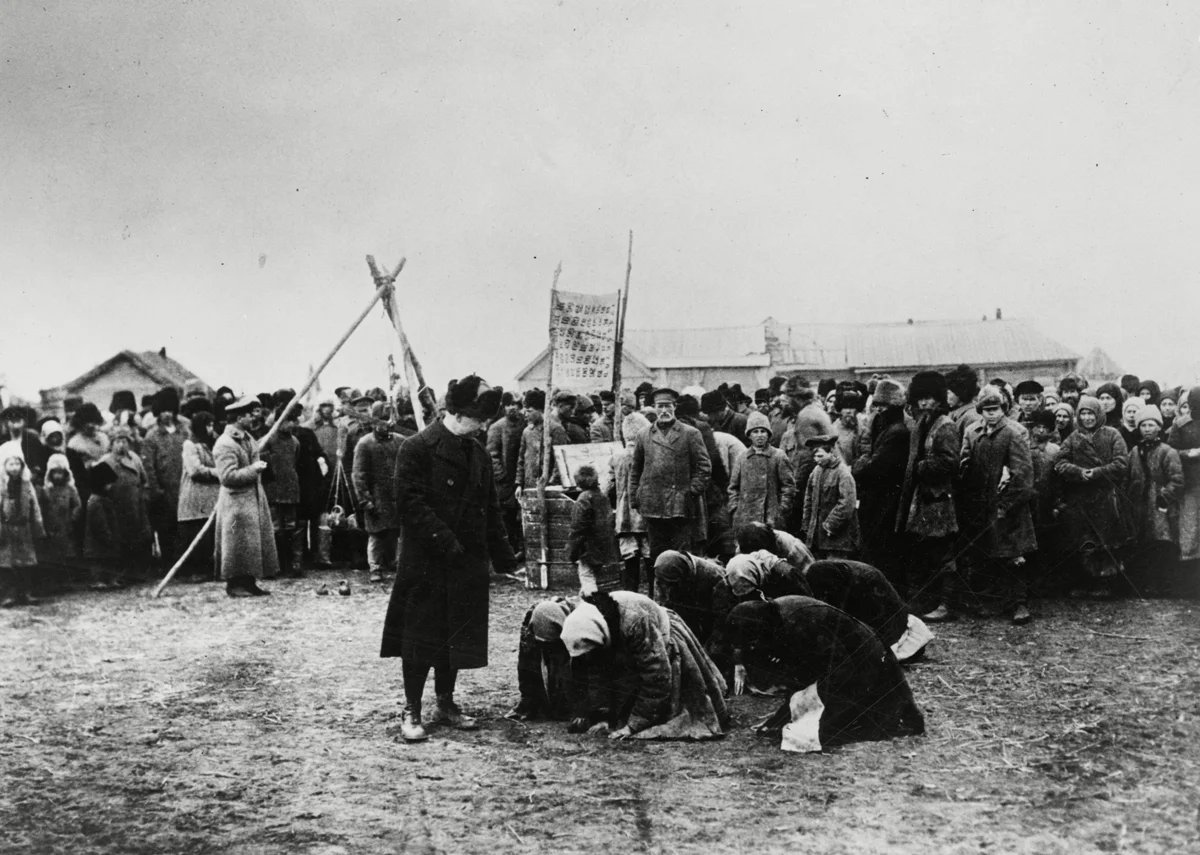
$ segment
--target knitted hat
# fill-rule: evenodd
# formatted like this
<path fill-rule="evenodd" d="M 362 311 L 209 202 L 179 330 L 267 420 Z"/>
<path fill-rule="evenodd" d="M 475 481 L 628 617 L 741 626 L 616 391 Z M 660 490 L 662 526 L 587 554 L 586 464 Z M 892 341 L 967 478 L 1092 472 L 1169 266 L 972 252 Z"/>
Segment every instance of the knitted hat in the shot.
<path fill-rule="evenodd" d="M 571 657 L 577 657 L 596 649 L 608 646 L 611 642 L 607 624 L 600 610 L 593 604 L 583 601 L 565 619 L 562 626 L 561 639 Z"/>
<path fill-rule="evenodd" d="M 893 380 L 884 378 L 879 380 L 876 386 L 873 398 L 874 405 L 903 407 L 906 399 L 903 387 Z"/>
<path fill-rule="evenodd" d="M 767 431 L 769 436 L 773 434 L 769 418 L 762 412 L 755 411 L 748 414 L 745 430 L 746 435 L 749 436 L 750 432 L 757 429 L 762 429 Z"/>
<path fill-rule="evenodd" d="M 1051 412 L 1053 412 L 1056 416 L 1060 413 L 1065 413 L 1071 421 L 1075 419 L 1075 409 L 1068 403 L 1064 402 L 1060 402 L 1052 408 Z"/>
<path fill-rule="evenodd" d="M 1160 428 L 1164 425 L 1163 417 L 1158 407 L 1152 404 L 1148 404 L 1140 409 L 1137 416 L 1137 423 L 1140 427 L 1141 423 L 1147 421 L 1153 421 L 1157 423 Z"/>

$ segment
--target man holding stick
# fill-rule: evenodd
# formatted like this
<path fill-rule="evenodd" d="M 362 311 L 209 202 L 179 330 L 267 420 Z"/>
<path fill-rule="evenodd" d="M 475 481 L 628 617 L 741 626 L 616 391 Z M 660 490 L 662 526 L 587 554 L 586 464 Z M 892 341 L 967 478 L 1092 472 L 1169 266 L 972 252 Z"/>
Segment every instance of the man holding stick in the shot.
<path fill-rule="evenodd" d="M 213 454 L 220 487 L 215 513 L 216 518 L 215 562 L 226 584 L 227 594 L 232 597 L 262 596 L 270 593 L 258 587 L 257 579 L 278 574 L 279 566 L 270 508 L 260 479 L 268 464 L 259 459 L 258 443 L 250 434 L 260 402 L 255 397 L 244 397 L 225 407 L 226 417 L 233 420 L 214 444 Z"/>
<path fill-rule="evenodd" d="M 380 656 L 402 658 L 405 702 L 400 734 L 405 741 L 414 742 L 429 738 L 422 721 L 422 698 L 430 669 L 434 671 L 436 707 L 432 722 L 466 730 L 477 728 L 477 720 L 461 712 L 453 697 L 458 670 L 487 666 L 490 565 L 499 573 L 512 573 L 518 565 L 506 536 L 489 456 L 475 437 L 500 408 L 501 390 L 491 388 L 475 374 L 448 385 L 445 416 L 402 444 L 396 459 L 396 505 L 400 520 L 400 556 L 397 576 L 386 615 Z"/>

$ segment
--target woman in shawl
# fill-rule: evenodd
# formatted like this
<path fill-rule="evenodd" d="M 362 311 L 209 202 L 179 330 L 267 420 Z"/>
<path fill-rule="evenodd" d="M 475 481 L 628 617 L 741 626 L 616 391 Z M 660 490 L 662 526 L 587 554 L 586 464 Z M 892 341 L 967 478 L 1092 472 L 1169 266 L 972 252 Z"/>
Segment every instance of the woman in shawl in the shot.
<path fill-rule="evenodd" d="M 39 563 L 34 545 L 45 535 L 42 517 L 32 482 L 23 457 L 10 451 L 0 461 L 0 605 L 7 607 L 31 604 L 35 602 L 31 596 L 33 568 Z"/>
<path fill-rule="evenodd" d="M 522 721 L 534 719 L 564 719 L 569 717 L 575 701 L 572 685 L 570 657 L 562 641 L 563 624 L 579 604 L 579 598 L 554 597 L 540 602 L 526 612 L 521 629 L 517 662 L 519 702 L 505 717 Z"/>
<path fill-rule="evenodd" d="M 759 732 L 782 729 L 782 749 L 790 751 L 821 751 L 827 745 L 859 739 L 878 739 L 924 733 L 924 719 L 894 655 L 868 626 L 829 604 L 804 596 L 788 596 L 769 602 L 755 601 L 739 604 L 729 616 L 729 630 L 740 664 L 772 666 L 783 676 L 787 697 L 776 712 L 753 726 Z"/>
<path fill-rule="evenodd" d="M 1127 474 L 1128 450 L 1118 430 L 1103 423 L 1104 415 L 1101 402 L 1093 396 L 1083 396 L 1079 403 L 1076 429 L 1062 444 L 1054 469 L 1061 486 L 1061 515 L 1065 548 L 1079 557 L 1081 585 L 1071 592 L 1076 596 L 1112 596 L 1112 580 L 1124 569 L 1116 554 L 1128 541 L 1128 523 L 1119 503 Z"/>
<path fill-rule="evenodd" d="M 603 698 L 602 708 L 571 720 L 570 731 L 607 732 L 610 739 L 636 738 L 641 739 L 677 738 L 708 739 L 722 736 L 731 720 L 724 700 L 726 683 L 686 623 L 677 615 L 638 593 L 618 591 L 609 594 L 601 591 L 579 605 L 564 621 L 561 639 L 571 657 L 577 692 L 589 690 Z"/>
<path fill-rule="evenodd" d="M 1190 581 L 1195 594 L 1197 587 L 1196 571 L 1200 558 L 1200 422 L 1189 414 L 1200 412 L 1200 385 L 1191 389 L 1185 397 L 1169 437 L 1169 445 L 1179 453 L 1184 477 L 1183 489 L 1179 500 L 1178 523 L 1178 540 L 1180 551 L 1180 560 L 1191 564 Z"/>
<path fill-rule="evenodd" d="M 101 459 L 119 476 L 109 491 L 116 511 L 120 542 L 124 551 L 123 560 L 125 573 L 132 581 L 142 581 L 148 568 L 153 536 L 149 521 L 146 499 L 148 480 L 141 458 L 132 450 L 133 429 L 119 425 L 111 431 L 111 451 Z"/>

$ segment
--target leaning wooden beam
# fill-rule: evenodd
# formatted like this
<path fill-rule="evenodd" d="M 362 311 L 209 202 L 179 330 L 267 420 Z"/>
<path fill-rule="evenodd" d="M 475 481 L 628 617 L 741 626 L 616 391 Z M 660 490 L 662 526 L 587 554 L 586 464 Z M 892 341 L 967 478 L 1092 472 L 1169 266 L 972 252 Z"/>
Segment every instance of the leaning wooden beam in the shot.
<path fill-rule="evenodd" d="M 385 311 L 397 333 L 402 351 L 402 361 L 409 387 L 410 401 L 418 429 L 426 427 L 421 402 L 423 394 L 428 400 L 432 412 L 436 413 L 436 403 L 432 398 L 432 392 L 426 385 L 421 365 L 412 349 L 403 328 L 396 305 L 394 291 L 390 291 L 382 300 Z M 389 275 L 382 273 L 372 255 L 367 255 L 366 260 L 377 287 L 383 284 L 392 284 L 404 265 L 404 259 L 394 272 Z"/>
<path fill-rule="evenodd" d="M 394 286 L 390 280 L 378 288 L 370 301 L 316 369 L 312 371 L 303 388 L 296 393 L 286 408 L 285 412 L 296 405 L 315 383 L 319 376 L 365 319 L 377 303 L 387 295 Z M 186 562 L 215 521 L 215 509 L 201 530 L 152 593 L 151 598 L 157 598 L 171 581 L 182 565 Z M 258 444 L 260 448 L 264 446 L 275 436 L 284 419 L 277 419 L 268 432 Z M 397 275 L 404 265 L 404 258 L 397 269 Z"/>

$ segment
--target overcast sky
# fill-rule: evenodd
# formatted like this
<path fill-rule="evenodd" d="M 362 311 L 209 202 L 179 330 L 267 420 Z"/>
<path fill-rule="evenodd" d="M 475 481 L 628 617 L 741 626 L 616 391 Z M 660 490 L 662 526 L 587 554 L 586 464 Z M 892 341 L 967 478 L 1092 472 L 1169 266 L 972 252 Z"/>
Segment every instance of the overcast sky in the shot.
<path fill-rule="evenodd" d="M 1194 333 L 1200 291 L 1200 5 L 1162 2 L 689 3 L 575 2 L 54 2 L 8 4 L 3 25 L 0 280 L 4 302 L 0 371 L 18 394 L 63 383 L 122 348 L 167 350 L 210 383 L 251 391 L 301 383 L 372 293 L 363 255 L 409 262 L 400 280 L 400 308 L 433 386 L 475 370 L 496 384 L 509 381 L 545 344 L 549 284 L 560 259 L 563 289 L 599 292 L 622 286 L 627 230 L 636 233 L 629 324 L 635 327 L 745 325 L 772 315 L 788 322 L 975 318 L 1001 307 L 1082 352 L 1100 344 L 1128 370 L 1173 383 L 1200 377 Z M 395 335 L 377 311 L 330 369 L 324 386 L 382 384 Z"/>

